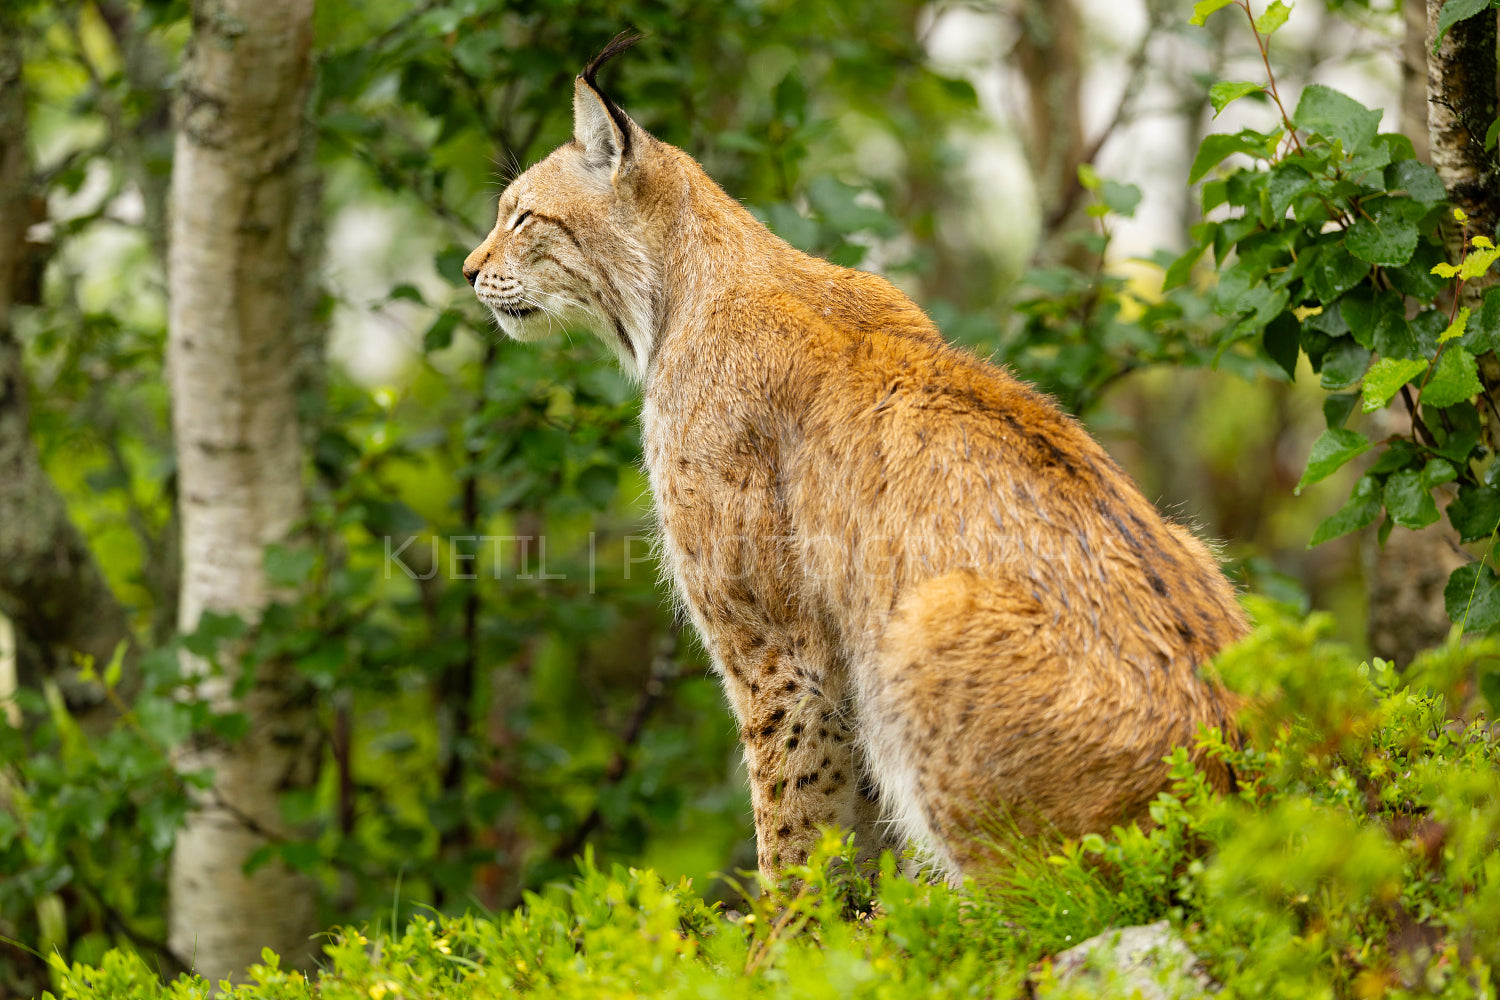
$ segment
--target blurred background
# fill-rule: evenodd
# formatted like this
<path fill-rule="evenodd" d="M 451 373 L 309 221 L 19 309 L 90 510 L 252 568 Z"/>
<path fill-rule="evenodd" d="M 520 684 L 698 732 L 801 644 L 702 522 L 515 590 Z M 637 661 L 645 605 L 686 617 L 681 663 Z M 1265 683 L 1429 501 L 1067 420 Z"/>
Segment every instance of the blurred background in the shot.
<path fill-rule="evenodd" d="M 281 796 L 281 824 L 244 866 L 286 865 L 314 886 L 320 924 L 398 919 L 416 907 L 507 909 L 538 885 L 569 873 L 584 849 L 729 895 L 710 874 L 754 867 L 752 829 L 734 725 L 692 632 L 675 626 L 653 557 L 633 390 L 591 336 L 573 332 L 535 346 L 504 342 L 461 276 L 460 261 L 492 226 L 497 195 L 510 178 L 570 136 L 572 77 L 622 27 L 646 32 L 646 41 L 603 71 L 604 86 L 643 128 L 693 154 L 726 189 L 792 245 L 888 276 L 932 314 L 949 337 L 1013 367 L 1080 416 L 1162 508 L 1217 542 L 1239 586 L 1335 613 L 1346 639 L 1365 648 L 1372 541 L 1358 534 L 1308 551 L 1312 528 L 1344 501 L 1353 472 L 1291 495 L 1322 422 L 1322 393 L 1249 349 L 1216 350 L 1205 275 L 1163 297 L 1161 275 L 1200 218 L 1188 168 L 1202 134 L 1273 120 L 1268 103 L 1242 100 L 1213 121 L 1208 82 L 1265 77 L 1251 34 L 1225 16 L 1190 29 L 1188 4 L 1158 0 L 581 2 L 318 0 L 295 217 L 297 394 L 308 502 L 296 541 L 268 551 L 265 572 L 279 590 L 250 653 L 293 665 L 317 761 L 310 779 Z M 3 24 L 1 81 L 21 110 L 4 128 L 25 157 L 26 266 L 15 271 L 6 331 L 30 405 L 21 425 L 103 585 L 62 591 L 105 641 L 48 633 L 34 607 L 43 581 L 11 579 L 0 593 L 0 936 L 90 962 L 112 944 L 132 944 L 172 963 L 166 928 L 168 855 L 197 785 L 172 764 L 174 750 L 206 727 L 231 742 L 243 720 L 183 696 L 178 640 L 181 521 L 166 372 L 169 193 L 189 5 L 175 0 L 103 0 L 22 5 Z M 1283 96 L 1320 80 L 1384 111 L 1383 130 L 1404 130 L 1403 13 L 1391 4 L 1303 0 L 1277 37 L 1273 55 Z M 109 650 L 127 637 L 131 703 L 90 724 L 98 700 L 68 688 L 77 649 Z M 30 993 L 46 976 L 36 955 L 0 944 L 0 995 Z M 245 636 L 243 622 L 212 614 L 197 625 L 199 643 Z"/>

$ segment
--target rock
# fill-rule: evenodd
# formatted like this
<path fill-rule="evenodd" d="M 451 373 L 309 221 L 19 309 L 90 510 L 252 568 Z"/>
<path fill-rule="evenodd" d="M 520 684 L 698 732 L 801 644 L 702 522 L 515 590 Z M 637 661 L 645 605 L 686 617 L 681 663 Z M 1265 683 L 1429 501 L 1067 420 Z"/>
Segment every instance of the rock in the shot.
<path fill-rule="evenodd" d="M 1152 924 L 1112 929 L 1087 940 L 1043 963 L 1039 974 L 1033 977 L 1038 998 L 1073 996 L 1139 998 L 1143 1000 L 1185 1000 L 1214 993 L 1219 987 L 1205 974 L 1201 962 L 1173 930 L 1167 920 Z"/>

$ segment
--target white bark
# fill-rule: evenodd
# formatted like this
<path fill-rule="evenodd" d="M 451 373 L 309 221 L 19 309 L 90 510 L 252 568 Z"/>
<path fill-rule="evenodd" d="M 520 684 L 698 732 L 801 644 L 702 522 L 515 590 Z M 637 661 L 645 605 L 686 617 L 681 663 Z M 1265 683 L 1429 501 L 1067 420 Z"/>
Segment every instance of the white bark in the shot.
<path fill-rule="evenodd" d="M 291 231 L 304 103 L 310 68 L 313 0 L 195 0 L 191 52 L 184 72 L 171 192 L 168 364 L 181 491 L 183 573 L 179 625 L 190 632 L 206 609 L 254 619 L 272 596 L 262 567 L 265 545 L 284 540 L 303 511 L 302 457 L 293 386 L 295 343 L 293 301 L 301 276 L 291 273 Z M 216 786 L 196 807 L 178 840 L 171 871 L 170 947 L 210 979 L 235 975 L 271 946 L 291 965 L 309 962 L 316 917 L 314 886 L 275 860 L 246 877 L 243 862 L 266 838 L 286 835 L 278 803 L 282 791 L 311 783 L 318 763 L 309 710 L 288 692 L 283 670 L 266 665 L 240 707 L 250 715 L 250 735 L 231 747 L 206 743 L 184 757 L 184 767 L 213 766 Z M 231 677 L 209 693 L 227 704 Z"/>

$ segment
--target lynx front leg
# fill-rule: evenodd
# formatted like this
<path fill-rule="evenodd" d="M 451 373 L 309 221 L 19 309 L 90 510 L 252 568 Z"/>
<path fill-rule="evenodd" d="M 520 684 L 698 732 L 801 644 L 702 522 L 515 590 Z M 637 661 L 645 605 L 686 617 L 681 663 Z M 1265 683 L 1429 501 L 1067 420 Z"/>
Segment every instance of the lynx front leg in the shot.
<path fill-rule="evenodd" d="M 866 773 L 856 729 L 848 672 L 822 619 L 806 606 L 792 567 L 791 532 L 779 518 L 773 492 L 753 489 L 758 479 L 770 481 L 770 472 L 751 469 L 735 479 L 735 490 L 712 493 L 667 478 L 655 483 L 663 512 L 664 542 L 680 592 L 722 678 L 742 736 L 750 779 L 760 872 L 773 878 L 786 867 L 804 862 L 818 839 L 820 824 L 853 831 L 860 856 L 874 856 L 886 845 L 875 783 Z"/>
<path fill-rule="evenodd" d="M 842 677 L 798 650 L 795 639 L 783 648 L 766 649 L 757 656 L 735 658 L 725 663 L 725 681 L 741 727 L 750 778 L 760 872 L 774 878 L 784 867 L 805 862 L 823 824 L 853 831 L 860 858 L 871 857 L 888 845 L 883 837 L 875 784 L 868 776 L 851 720 L 840 708 L 847 704 Z"/>

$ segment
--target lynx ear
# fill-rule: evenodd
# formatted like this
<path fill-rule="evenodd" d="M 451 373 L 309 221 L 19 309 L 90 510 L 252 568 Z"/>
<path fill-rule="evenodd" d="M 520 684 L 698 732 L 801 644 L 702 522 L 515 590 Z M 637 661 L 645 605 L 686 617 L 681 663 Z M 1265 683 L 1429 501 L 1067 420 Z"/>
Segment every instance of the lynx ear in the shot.
<path fill-rule="evenodd" d="M 612 174 L 627 159 L 630 151 L 632 122 L 618 107 L 581 77 L 575 80 L 574 101 L 574 139 L 582 148 L 590 166 L 609 170 Z"/>
<path fill-rule="evenodd" d="M 574 138 L 584 151 L 586 161 L 591 167 L 608 168 L 612 182 L 630 162 L 633 142 L 638 129 L 618 105 L 603 92 L 597 81 L 598 70 L 607 61 L 638 43 L 643 36 L 633 35 L 626 31 L 616 35 L 599 54 L 594 57 L 575 81 L 574 104 Z"/>

